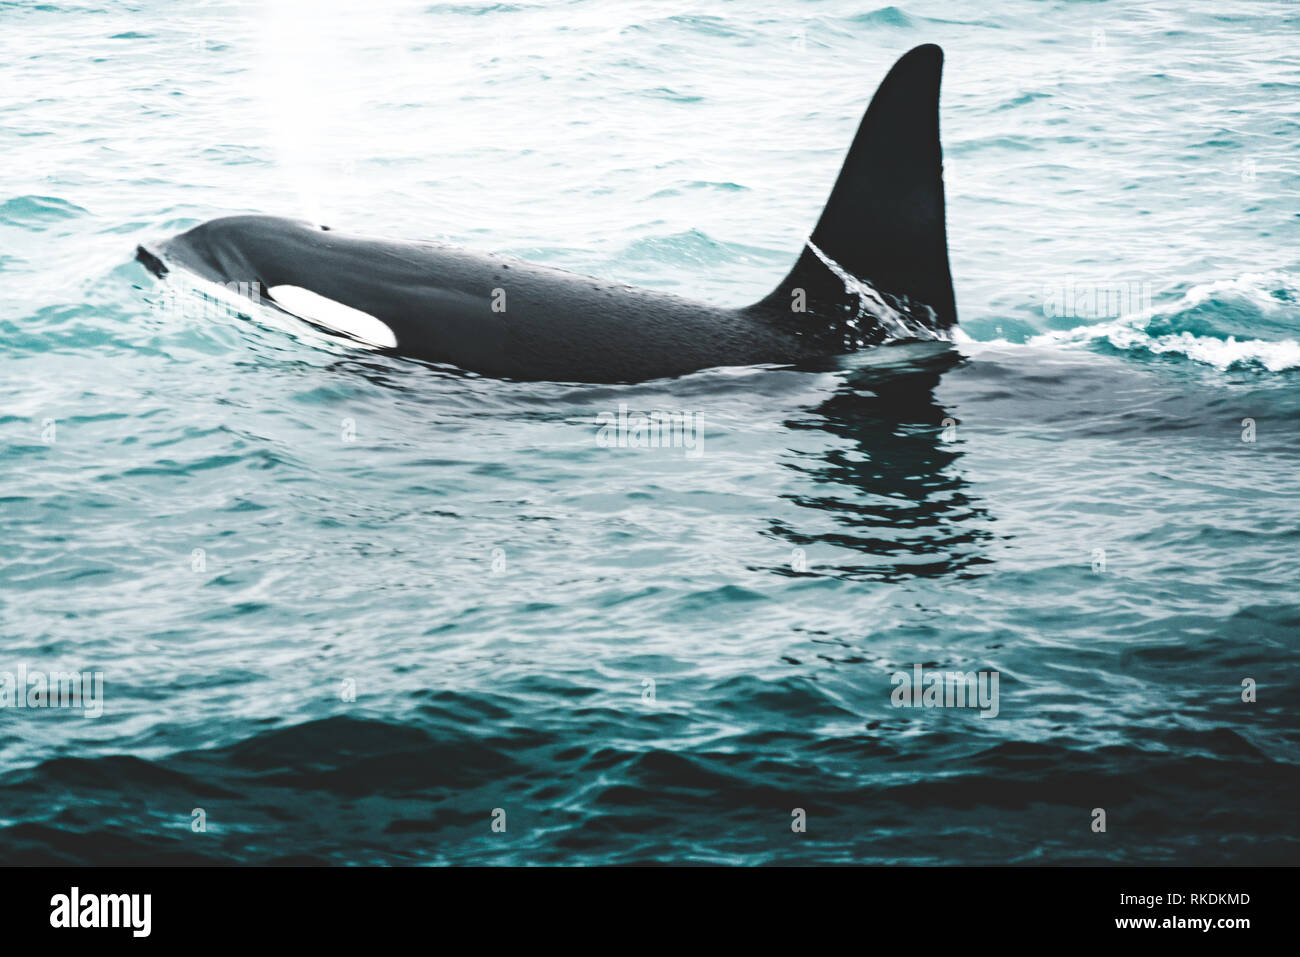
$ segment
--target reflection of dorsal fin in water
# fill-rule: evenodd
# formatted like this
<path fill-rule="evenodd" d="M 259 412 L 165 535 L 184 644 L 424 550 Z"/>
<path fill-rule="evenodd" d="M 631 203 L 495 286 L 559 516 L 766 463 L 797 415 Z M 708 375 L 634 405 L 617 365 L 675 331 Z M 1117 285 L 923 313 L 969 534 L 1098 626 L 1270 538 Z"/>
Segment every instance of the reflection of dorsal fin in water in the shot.
<path fill-rule="evenodd" d="M 896 63 L 879 87 L 865 115 L 820 218 L 794 268 L 762 304 L 788 311 L 796 290 L 805 290 L 810 313 L 844 309 L 846 295 L 884 293 L 884 303 L 866 301 L 867 313 L 876 314 L 881 307 L 899 312 L 913 332 L 941 333 L 956 323 L 956 311 L 948 258 L 938 108 L 943 55 L 939 47 L 929 44 L 914 48 Z M 850 290 L 851 279 L 862 280 L 870 289 Z"/>
<path fill-rule="evenodd" d="M 855 356 L 844 381 L 853 389 L 869 391 L 880 397 L 888 396 L 900 403 L 899 414 L 904 417 L 910 414 L 907 409 L 914 407 L 919 412 L 918 423 L 929 423 L 926 410 L 935 409 L 934 389 L 938 386 L 943 374 L 967 360 L 948 343 L 928 342 L 903 343 L 888 349 L 864 350 Z"/>

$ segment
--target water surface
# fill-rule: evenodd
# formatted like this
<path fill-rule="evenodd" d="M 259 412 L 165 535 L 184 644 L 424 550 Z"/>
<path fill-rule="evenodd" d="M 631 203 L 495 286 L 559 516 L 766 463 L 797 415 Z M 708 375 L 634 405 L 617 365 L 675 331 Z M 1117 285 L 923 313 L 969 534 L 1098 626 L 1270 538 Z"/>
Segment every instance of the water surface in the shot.
<path fill-rule="evenodd" d="M 375 3 L 370 6 L 137 3 L 0 3 L 0 671 L 103 671 L 104 711 L 0 710 L 0 828 L 9 862 L 363 863 L 1295 863 L 1298 858 L 1300 453 L 1296 5 L 1287 3 L 915 3 L 877 9 L 849 2 L 720 4 L 708 15 L 688 3 Z M 829 372 L 733 368 L 629 387 L 503 384 L 299 338 L 152 278 L 132 258 L 135 246 L 228 212 L 291 214 L 374 235 L 438 239 L 736 306 L 775 285 L 810 230 L 874 86 L 897 55 L 920 42 L 939 42 L 948 53 L 942 106 L 951 252 L 962 334 L 954 345 L 896 345 L 850 357 Z M 999 673 L 999 712 L 893 707 L 891 674 L 922 667 Z M 601 447 L 597 419 L 622 407 L 700 415 L 701 451 Z M 1092 308 L 1096 290 L 1138 291 L 1123 311 Z"/>

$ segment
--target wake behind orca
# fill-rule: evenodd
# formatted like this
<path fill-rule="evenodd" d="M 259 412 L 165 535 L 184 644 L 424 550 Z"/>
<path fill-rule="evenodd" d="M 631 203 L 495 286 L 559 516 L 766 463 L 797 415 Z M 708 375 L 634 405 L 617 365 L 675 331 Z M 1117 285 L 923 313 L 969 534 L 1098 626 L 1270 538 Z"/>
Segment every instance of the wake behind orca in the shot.
<path fill-rule="evenodd" d="M 361 238 L 288 218 L 240 215 L 211 220 L 137 255 L 160 278 L 173 264 L 232 289 L 256 290 L 259 300 L 326 331 L 401 356 L 453 365 L 491 378 L 616 383 L 675 376 L 711 367 L 765 364 L 801 365 L 892 339 L 945 337 L 957 320 L 947 249 L 938 108 L 943 51 L 929 43 L 905 53 L 885 77 L 869 105 L 820 219 L 790 273 L 771 293 L 752 305 L 730 310 L 507 258 L 474 253 L 438 244 Z"/>

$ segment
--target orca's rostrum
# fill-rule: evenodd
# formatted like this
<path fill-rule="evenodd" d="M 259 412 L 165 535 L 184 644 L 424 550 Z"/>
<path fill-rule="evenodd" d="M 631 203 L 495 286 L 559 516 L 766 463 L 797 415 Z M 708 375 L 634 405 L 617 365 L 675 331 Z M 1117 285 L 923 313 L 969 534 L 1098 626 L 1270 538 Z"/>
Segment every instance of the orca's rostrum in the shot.
<path fill-rule="evenodd" d="M 265 216 L 229 216 L 202 224 L 138 255 L 159 276 L 178 266 L 231 288 L 256 289 L 261 301 L 331 333 L 377 348 L 498 378 L 615 383 L 674 376 L 709 367 L 763 364 L 801 364 L 896 338 L 944 338 L 957 320 L 948 259 L 938 109 L 943 51 L 929 43 L 909 51 L 886 75 L 867 110 L 822 214 L 792 270 L 770 294 L 748 307 L 722 308 L 529 263 L 430 243 L 362 238 L 291 219 Z"/>

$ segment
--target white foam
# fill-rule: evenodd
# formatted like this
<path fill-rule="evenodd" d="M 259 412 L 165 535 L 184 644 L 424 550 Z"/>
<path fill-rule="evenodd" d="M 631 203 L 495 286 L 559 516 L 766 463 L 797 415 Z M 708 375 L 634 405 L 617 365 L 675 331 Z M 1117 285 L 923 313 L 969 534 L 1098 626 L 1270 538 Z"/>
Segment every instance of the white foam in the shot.
<path fill-rule="evenodd" d="M 1170 353 L 1183 355 L 1192 360 L 1222 369 L 1241 364 L 1256 364 L 1270 371 L 1281 371 L 1300 367 L 1300 342 L 1290 339 L 1273 341 L 1263 340 L 1239 340 L 1231 336 L 1225 339 L 1194 335 L 1190 332 L 1153 336 L 1142 329 L 1122 320 L 1073 330 L 1066 333 L 1050 333 L 1029 339 L 1029 344 L 1094 342 L 1102 339 L 1120 350 L 1143 350 L 1156 354 Z"/>
<path fill-rule="evenodd" d="M 269 288 L 268 292 L 273 301 L 286 311 L 300 318 L 374 346 L 393 348 L 398 344 L 392 329 L 372 315 L 341 303 L 304 288 L 291 285 L 277 285 Z"/>
<path fill-rule="evenodd" d="M 1262 311 L 1271 312 L 1285 308 L 1294 308 L 1294 302 L 1281 301 L 1271 294 L 1273 290 L 1284 289 L 1290 294 L 1297 292 L 1293 283 L 1287 276 L 1275 272 L 1245 274 L 1235 279 L 1213 281 L 1193 286 L 1177 302 L 1157 305 L 1112 321 L 1045 333 L 1028 339 L 1028 345 L 1082 345 L 1103 340 L 1120 350 L 1143 350 L 1156 354 L 1174 353 L 1222 369 L 1241 364 L 1256 364 L 1272 372 L 1300 368 L 1300 342 L 1294 339 L 1274 340 L 1238 340 L 1232 336 L 1222 339 L 1182 332 L 1156 336 L 1147 332 L 1150 321 L 1158 316 L 1175 316 L 1225 294 L 1243 299 Z"/>
<path fill-rule="evenodd" d="M 851 273 L 808 239 L 805 244 L 829 270 L 843 283 L 846 293 L 857 296 L 858 300 L 856 315 L 845 322 L 851 332 L 846 337 L 847 344 L 860 348 L 864 343 L 858 335 L 860 322 L 866 316 L 873 318 L 890 334 L 891 338 L 945 340 L 950 338 L 949 334 L 919 321 L 913 320 L 893 308 L 873 286 Z M 934 311 L 928 306 L 920 306 L 926 313 L 930 320 L 934 320 Z M 905 308 L 911 308 L 911 302 L 903 297 Z"/>

